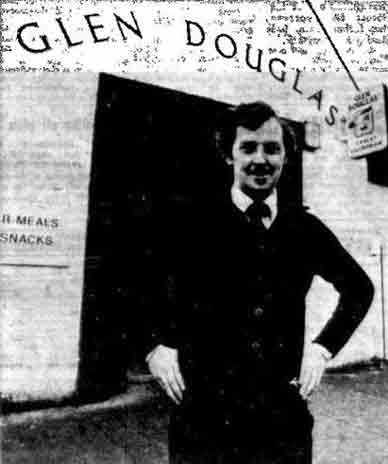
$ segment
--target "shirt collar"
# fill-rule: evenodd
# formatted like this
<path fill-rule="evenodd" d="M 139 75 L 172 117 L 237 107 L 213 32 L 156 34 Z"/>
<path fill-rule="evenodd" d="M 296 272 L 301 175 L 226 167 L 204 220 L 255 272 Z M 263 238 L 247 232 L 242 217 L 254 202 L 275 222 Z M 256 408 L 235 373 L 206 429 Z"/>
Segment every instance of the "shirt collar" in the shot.
<path fill-rule="evenodd" d="M 232 186 L 231 193 L 232 201 L 236 207 L 244 213 L 253 202 L 253 200 L 236 186 Z M 277 215 L 278 210 L 277 205 L 277 192 L 275 188 L 273 191 L 263 202 L 267 204 L 271 211 L 271 218 L 269 219 L 270 225 L 274 221 Z"/>

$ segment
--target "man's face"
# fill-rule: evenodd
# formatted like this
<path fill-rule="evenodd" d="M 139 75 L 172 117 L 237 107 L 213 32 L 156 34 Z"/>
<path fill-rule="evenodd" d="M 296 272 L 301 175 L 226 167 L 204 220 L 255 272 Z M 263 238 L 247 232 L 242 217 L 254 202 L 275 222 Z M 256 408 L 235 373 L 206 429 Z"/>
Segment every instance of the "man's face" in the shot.
<path fill-rule="evenodd" d="M 277 184 L 280 177 L 285 160 L 285 149 L 283 141 L 283 131 L 281 125 L 275 118 L 271 118 L 254 131 L 238 125 L 236 132 L 236 136 L 232 148 L 232 157 L 228 163 L 233 164 L 234 178 L 234 185 L 251 197 L 265 197 L 270 194 Z"/>

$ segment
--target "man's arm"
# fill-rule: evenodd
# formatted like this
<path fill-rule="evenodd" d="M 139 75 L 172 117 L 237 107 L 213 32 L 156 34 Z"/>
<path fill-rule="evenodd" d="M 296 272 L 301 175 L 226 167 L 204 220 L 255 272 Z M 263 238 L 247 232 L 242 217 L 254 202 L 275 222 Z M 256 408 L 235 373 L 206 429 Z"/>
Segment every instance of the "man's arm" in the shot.
<path fill-rule="evenodd" d="M 316 239 L 314 258 L 317 274 L 333 285 L 339 294 L 337 305 L 332 315 L 314 341 L 325 347 L 334 357 L 350 338 L 364 318 L 372 302 L 374 294 L 374 286 L 365 272 L 360 266 L 343 247 L 333 233 L 317 219 L 312 216 L 313 235 Z"/>
<path fill-rule="evenodd" d="M 144 320 L 145 359 L 151 373 L 158 381 L 169 397 L 177 404 L 181 402 L 185 388 L 185 384 L 180 367 L 179 356 L 182 343 L 182 329 L 181 325 L 182 313 L 186 306 L 182 291 L 177 281 L 181 280 L 182 262 L 187 256 L 186 243 L 187 236 L 182 229 L 187 226 L 187 222 L 183 221 L 182 214 L 175 210 L 165 214 L 163 224 L 158 229 L 158 240 L 155 248 L 156 266 L 159 270 L 158 285 L 152 302 L 148 305 Z"/>
<path fill-rule="evenodd" d="M 162 285 L 158 296 L 149 307 L 144 322 L 145 360 L 151 373 L 172 400 L 178 404 L 181 402 L 185 388 L 185 384 L 181 372 L 179 364 L 179 348 L 180 344 L 179 325 L 177 322 L 177 313 L 179 304 L 175 289 L 174 279 L 170 276 L 162 280 L 166 281 Z"/>
<path fill-rule="evenodd" d="M 316 273 L 332 284 L 339 293 L 337 305 L 331 317 L 317 337 L 311 342 L 306 342 L 304 352 L 299 380 L 301 387 L 300 393 L 305 398 L 319 385 L 328 361 L 345 345 L 365 316 L 373 299 L 374 289 L 370 279 L 358 264 L 342 246 L 332 232 L 313 216 L 308 215 L 311 220 L 311 226 L 309 232 L 311 255 L 313 256 Z"/>

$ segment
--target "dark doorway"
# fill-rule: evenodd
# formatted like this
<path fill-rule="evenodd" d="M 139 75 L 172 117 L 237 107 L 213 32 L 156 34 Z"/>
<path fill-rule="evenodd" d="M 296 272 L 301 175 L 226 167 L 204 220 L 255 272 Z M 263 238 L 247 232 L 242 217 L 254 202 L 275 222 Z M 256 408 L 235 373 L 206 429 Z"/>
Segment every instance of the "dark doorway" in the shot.
<path fill-rule="evenodd" d="M 151 294 L 158 278 L 158 264 L 153 261 L 152 245 L 165 212 L 171 202 L 202 201 L 226 188 L 228 184 L 226 165 L 216 156 L 213 133 L 216 114 L 227 105 L 221 102 L 101 73 L 99 80 L 89 195 L 89 206 L 81 332 L 80 362 L 78 391 L 93 395 L 103 396 L 121 391 L 126 384 L 126 372 L 129 366 L 133 368 L 142 364 L 143 356 L 137 328 L 140 324 L 141 310 L 136 293 L 141 285 Z M 282 179 L 282 198 L 287 202 L 302 203 L 301 124 L 292 122 L 297 139 L 297 148 Z"/>

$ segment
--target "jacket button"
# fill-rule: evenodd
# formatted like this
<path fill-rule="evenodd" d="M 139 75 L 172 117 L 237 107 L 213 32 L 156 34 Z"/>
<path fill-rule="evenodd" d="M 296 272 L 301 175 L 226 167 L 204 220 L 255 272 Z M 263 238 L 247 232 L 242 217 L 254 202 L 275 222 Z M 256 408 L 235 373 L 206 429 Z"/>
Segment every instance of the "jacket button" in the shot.
<path fill-rule="evenodd" d="M 251 346 L 254 352 L 259 353 L 261 350 L 261 343 L 257 341 L 253 342 L 252 342 Z"/>
<path fill-rule="evenodd" d="M 255 308 L 254 312 L 254 316 L 257 318 L 261 318 L 263 316 L 264 312 L 262 308 L 260 307 L 256 307 L 258 308 Z"/>

